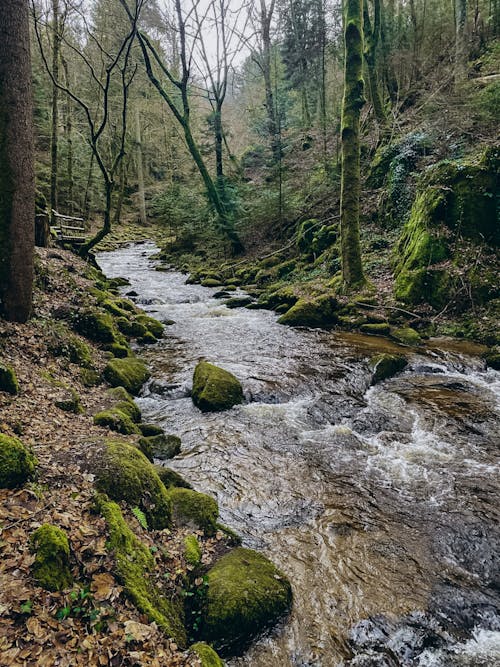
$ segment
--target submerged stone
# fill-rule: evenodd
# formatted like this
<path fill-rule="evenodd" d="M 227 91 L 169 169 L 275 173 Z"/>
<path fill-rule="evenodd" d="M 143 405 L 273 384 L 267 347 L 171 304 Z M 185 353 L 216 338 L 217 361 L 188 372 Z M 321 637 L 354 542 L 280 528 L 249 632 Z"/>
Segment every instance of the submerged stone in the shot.
<path fill-rule="evenodd" d="M 18 439 L 4 434 L 0 434 L 0 488 L 17 488 L 34 477 L 37 461 L 35 457 L 25 445 Z"/>
<path fill-rule="evenodd" d="M 103 375 L 107 382 L 114 387 L 122 386 L 132 394 L 137 395 L 140 391 L 145 382 L 149 379 L 150 375 L 149 371 L 143 362 L 134 358 L 127 358 L 125 359 L 114 359 L 108 362 L 104 370 Z"/>
<path fill-rule="evenodd" d="M 205 361 L 201 361 L 197 365 L 194 372 L 193 381 L 192 398 L 193 402 L 202 412 L 215 411 L 223 411 L 243 402 L 243 394 L 242 387 L 238 379 L 234 375 L 227 371 Z"/>
<path fill-rule="evenodd" d="M 32 567 L 33 577 L 42 588 L 51 591 L 61 591 L 71 586 L 73 582 L 70 566 L 70 550 L 67 536 L 59 527 L 48 524 L 44 524 L 35 531 L 31 538 L 31 544 L 35 554 L 35 560 Z"/>
<path fill-rule="evenodd" d="M 211 643 L 223 655 L 231 655 L 240 654 L 257 635 L 267 628 L 275 624 L 290 608 L 292 600 L 292 593 L 290 584 L 284 575 L 263 555 L 245 548 L 237 548 L 222 557 L 208 572 L 207 577 L 208 583 L 206 605 L 201 628 L 201 638 Z"/>
<path fill-rule="evenodd" d="M 408 362 L 404 356 L 383 353 L 378 355 L 377 355 L 370 360 L 369 365 L 373 372 L 372 379 L 372 385 L 376 384 L 393 376 L 405 368 L 408 364 Z"/>

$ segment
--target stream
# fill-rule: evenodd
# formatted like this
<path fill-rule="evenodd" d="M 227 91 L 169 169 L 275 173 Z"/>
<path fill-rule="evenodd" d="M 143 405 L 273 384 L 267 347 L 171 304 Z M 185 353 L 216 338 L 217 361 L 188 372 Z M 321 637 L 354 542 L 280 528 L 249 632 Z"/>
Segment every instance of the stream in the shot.
<path fill-rule="evenodd" d="M 276 324 L 277 314 L 265 310 L 229 309 L 212 296 L 218 290 L 185 284 L 186 274 L 155 270 L 155 244 L 147 243 L 99 254 L 98 261 L 106 276 L 129 278 L 137 305 L 159 320 L 174 320 L 159 343 L 139 350 L 153 374 L 138 401 L 145 421 L 156 423 L 182 438 L 182 453 L 167 463 L 195 486 L 218 499 L 222 521 L 242 535 L 244 545 L 262 551 L 288 575 L 294 591 L 294 610 L 282 625 L 255 643 L 246 654 L 227 663 L 234 667 L 500 667 L 500 603 L 499 452 L 500 372 L 485 369 L 474 345 L 458 341 L 431 339 L 423 350 L 413 351 L 381 338 L 341 332 L 290 328 Z M 227 412 L 202 414 L 191 402 L 190 391 L 194 366 L 203 358 L 232 372 L 242 381 L 246 403 Z M 399 375 L 371 388 L 368 358 L 381 351 L 409 353 L 409 366 Z"/>

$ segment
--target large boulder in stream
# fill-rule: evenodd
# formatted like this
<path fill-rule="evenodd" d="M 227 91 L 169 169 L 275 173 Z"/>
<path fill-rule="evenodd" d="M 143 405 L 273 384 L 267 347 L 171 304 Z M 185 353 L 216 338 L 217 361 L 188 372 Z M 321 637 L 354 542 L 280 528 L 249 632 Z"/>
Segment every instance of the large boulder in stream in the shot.
<path fill-rule="evenodd" d="M 290 608 L 292 600 L 291 586 L 284 574 L 277 569 L 274 564 L 261 554 L 247 548 L 237 548 L 224 556 L 208 571 L 206 604 L 202 620 L 201 638 L 212 644 L 222 656 L 239 654 L 247 647 L 251 640 L 267 628 L 275 624 Z"/>
<path fill-rule="evenodd" d="M 369 363 L 371 369 L 373 373 L 372 378 L 372 385 L 376 384 L 395 375 L 404 369 L 408 364 L 408 362 L 404 356 L 382 353 L 372 358 Z"/>
<path fill-rule="evenodd" d="M 325 295 L 314 299 L 300 299 L 285 313 L 278 319 L 278 323 L 290 326 L 300 326 L 316 328 L 327 328 L 335 325 L 338 321 L 337 308 L 338 310 L 338 300 L 334 297 L 329 295 Z"/>
<path fill-rule="evenodd" d="M 243 402 L 243 393 L 241 384 L 237 378 L 229 372 L 205 361 L 200 361 L 195 369 L 193 379 L 192 398 L 193 402 L 202 412 L 219 411 L 223 411 Z"/>

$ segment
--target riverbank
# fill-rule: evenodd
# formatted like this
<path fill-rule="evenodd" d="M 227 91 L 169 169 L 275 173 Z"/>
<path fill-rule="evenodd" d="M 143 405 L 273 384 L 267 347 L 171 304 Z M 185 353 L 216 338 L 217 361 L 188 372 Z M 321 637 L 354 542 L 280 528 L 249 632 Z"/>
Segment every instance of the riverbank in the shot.
<path fill-rule="evenodd" d="M 209 570 L 225 554 L 233 553 L 238 540 L 233 532 L 217 523 L 218 505 L 211 499 L 190 489 L 190 485 L 167 468 L 155 469 L 146 457 L 170 458 L 178 449 L 181 441 L 156 426 L 143 423 L 138 408 L 124 389 L 109 389 L 124 384 L 136 394 L 149 374 L 132 350 L 159 340 L 163 327 L 117 293 L 124 280 L 110 280 L 68 251 L 57 249 L 37 249 L 34 315 L 27 324 L 0 323 L 1 485 L 16 487 L 0 489 L 1 508 L 0 665 L 53 664 L 188 665 L 223 664 L 205 643 L 187 651 L 186 631 L 193 642 L 201 624 Z M 53 540 L 47 553 L 51 582 L 36 574 L 41 554 L 35 533 L 44 526 L 51 526 L 51 537 L 59 535 L 67 546 L 61 553 Z M 14 482 L 7 457 L 8 448 L 25 446 L 36 465 Z M 171 600 L 180 619 L 178 629 L 162 615 L 162 600 Z M 126 456 L 133 456 L 145 490 L 135 491 L 140 480 L 127 479 Z M 103 464 L 117 448 L 119 458 L 112 463 L 111 480 L 106 482 Z M 162 514 L 154 514 L 155 501 L 153 489 L 166 501 Z M 119 546 L 123 539 L 127 545 L 124 566 Z M 119 505 L 95 493 L 105 490 Z M 136 382 L 131 370 L 142 375 Z M 211 511 L 198 513 L 202 505 Z M 192 598 L 197 604 L 184 604 Z"/>

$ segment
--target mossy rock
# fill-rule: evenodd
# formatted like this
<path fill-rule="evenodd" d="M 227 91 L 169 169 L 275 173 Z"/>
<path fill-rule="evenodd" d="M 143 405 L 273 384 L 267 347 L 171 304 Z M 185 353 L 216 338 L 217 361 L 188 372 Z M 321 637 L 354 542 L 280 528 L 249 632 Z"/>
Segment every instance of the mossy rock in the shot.
<path fill-rule="evenodd" d="M 184 542 L 184 558 L 188 564 L 194 567 L 198 567 L 201 562 L 202 551 L 196 535 L 190 535 L 185 537 Z"/>
<path fill-rule="evenodd" d="M 290 584 L 284 575 L 264 556 L 252 550 L 244 548 L 237 548 L 221 558 L 208 572 L 207 577 L 208 585 L 205 611 L 202 621 L 201 638 L 212 644 L 223 655 L 240 654 L 257 635 L 277 622 L 290 608 L 292 600 L 292 593 Z"/>
<path fill-rule="evenodd" d="M 95 342 L 111 344 L 116 342 L 116 331 L 112 317 L 107 313 L 97 310 L 87 309 L 77 313 L 73 320 L 73 326 L 76 331 L 88 339 Z"/>
<path fill-rule="evenodd" d="M 98 508 L 106 521 L 109 533 L 108 548 L 113 553 L 116 563 L 115 572 L 127 595 L 140 612 L 146 615 L 151 622 L 155 622 L 168 636 L 173 638 L 182 648 L 186 645 L 186 634 L 183 621 L 182 605 L 177 601 L 163 596 L 155 584 L 152 576 L 155 565 L 154 559 L 148 548 L 136 537 L 127 524 L 117 504 L 108 500 L 105 496 L 98 496 L 97 501 Z"/>
<path fill-rule="evenodd" d="M 116 277 L 114 278 L 108 279 L 109 284 L 113 287 L 117 287 L 130 286 L 130 282 L 127 278 L 121 277 Z"/>
<path fill-rule="evenodd" d="M 136 320 L 131 320 L 125 317 L 118 317 L 115 321 L 117 326 L 121 333 L 127 336 L 132 338 L 136 338 L 144 336 L 148 329 L 142 324 Z"/>
<path fill-rule="evenodd" d="M 332 296 L 326 295 L 315 299 L 301 299 L 278 319 L 278 323 L 289 326 L 301 326 L 315 328 L 328 328 L 338 323 L 338 301 Z"/>
<path fill-rule="evenodd" d="M 377 323 L 365 323 L 360 326 L 360 331 L 365 334 L 374 335 L 387 336 L 390 332 L 390 325 L 386 322 L 381 322 Z"/>
<path fill-rule="evenodd" d="M 105 349 L 110 352 L 116 358 L 122 359 L 131 356 L 131 350 L 129 346 L 123 343 L 116 342 L 109 345 L 105 346 Z"/>
<path fill-rule="evenodd" d="M 156 435 L 148 436 L 140 438 L 138 443 L 141 450 L 146 455 L 148 459 L 152 460 L 155 458 L 160 460 L 164 460 L 172 458 L 181 452 L 181 440 L 177 436 L 161 433 Z"/>
<path fill-rule="evenodd" d="M 167 489 L 174 487 L 179 488 L 183 488 L 192 489 L 192 487 L 180 474 L 175 471 L 165 467 L 161 465 L 154 465 L 155 469 L 159 477 Z"/>
<path fill-rule="evenodd" d="M 70 390 L 66 398 L 59 400 L 55 401 L 55 405 L 61 410 L 75 414 L 82 414 L 85 412 L 81 402 L 80 396 L 78 394 L 75 390 Z"/>
<path fill-rule="evenodd" d="M 114 359 L 108 362 L 104 370 L 103 375 L 107 382 L 114 387 L 122 386 L 129 392 L 134 395 L 138 395 L 145 382 L 149 379 L 150 375 L 149 371 L 144 363 L 138 359 L 130 358 L 124 359 Z"/>
<path fill-rule="evenodd" d="M 201 361 L 197 365 L 194 372 L 193 381 L 192 397 L 193 403 L 203 412 L 216 411 L 223 411 L 243 402 L 243 393 L 241 384 L 237 378 L 229 372 L 205 361 Z"/>
<path fill-rule="evenodd" d="M 292 287 L 287 286 L 279 289 L 276 291 L 264 294 L 259 297 L 259 304 L 266 308 L 273 309 L 284 307 L 288 310 L 294 306 L 299 299 L 294 292 Z"/>
<path fill-rule="evenodd" d="M 172 487 L 168 492 L 172 505 L 172 514 L 174 523 L 179 526 L 188 526 L 199 529 L 204 531 L 206 535 L 214 535 L 217 529 L 218 507 L 217 502 L 211 496 L 185 488 Z"/>
<path fill-rule="evenodd" d="M 405 356 L 382 353 L 372 358 L 369 363 L 371 369 L 373 373 L 372 378 L 372 385 L 376 384 L 395 375 L 404 369 L 409 364 Z"/>
<path fill-rule="evenodd" d="M 67 536 L 59 527 L 48 524 L 44 524 L 37 529 L 31 537 L 31 545 L 35 555 L 35 560 L 32 566 L 32 571 L 35 581 L 43 588 L 50 591 L 62 591 L 73 585 L 73 578 L 70 567 L 70 549 Z"/>
<path fill-rule="evenodd" d="M 124 435 L 139 434 L 139 429 L 133 422 L 129 415 L 115 407 L 98 413 L 94 416 L 93 421 L 95 425 L 106 427 L 113 431 L 117 432 Z"/>
<path fill-rule="evenodd" d="M 162 323 L 155 319 L 146 315 L 141 314 L 136 317 L 136 321 L 145 326 L 148 331 L 157 339 L 161 339 L 163 337 L 164 329 Z"/>
<path fill-rule="evenodd" d="M 57 357 L 65 357 L 71 362 L 85 368 L 92 368 L 92 352 L 90 346 L 73 334 L 69 332 L 64 325 L 55 326 L 49 338 L 47 346 L 50 353 Z"/>
<path fill-rule="evenodd" d="M 224 663 L 213 648 L 207 644 L 203 642 L 197 642 L 190 647 L 190 651 L 196 654 L 196 655 L 201 661 L 201 667 L 224 667 Z"/>
<path fill-rule="evenodd" d="M 132 507 L 137 506 L 144 512 L 151 527 L 157 529 L 166 528 L 171 522 L 171 501 L 166 489 L 152 465 L 142 453 L 135 447 L 123 442 L 107 440 L 100 454 L 97 458 L 94 472 L 96 476 L 96 487 L 101 491 L 107 494 L 111 499 L 119 501 L 124 500 Z"/>
<path fill-rule="evenodd" d="M 222 285 L 222 281 L 220 279 L 212 278 L 205 278 L 201 283 L 202 286 L 211 288 L 215 287 L 219 287 Z"/>
<path fill-rule="evenodd" d="M 23 485 L 27 481 L 34 477 L 37 460 L 27 447 L 17 438 L 5 435 L 0 433 L 0 488 L 16 488 Z"/>
<path fill-rule="evenodd" d="M 152 436 L 161 435 L 165 432 L 163 429 L 155 424 L 142 423 L 144 424 L 139 424 L 139 429 L 141 433 L 144 437 L 148 437 Z"/>
<path fill-rule="evenodd" d="M 83 386 L 89 388 L 96 387 L 102 383 L 102 379 L 101 374 L 97 371 L 93 369 L 82 368 L 80 371 L 80 380 Z"/>
<path fill-rule="evenodd" d="M 140 338 L 139 337 L 139 342 L 143 344 L 155 344 L 157 341 L 157 339 L 154 335 L 154 334 L 149 331 L 145 331 L 147 332 Z"/>
<path fill-rule="evenodd" d="M 249 306 L 254 300 L 250 297 L 236 297 L 227 300 L 224 303 L 225 306 L 230 309 L 234 309 Z"/>
<path fill-rule="evenodd" d="M 17 395 L 19 392 L 19 385 L 16 374 L 12 368 L 8 365 L 0 361 L 0 391 L 8 393 L 12 395 Z"/>
<path fill-rule="evenodd" d="M 138 312 L 136 306 L 130 301 L 126 299 L 106 299 L 101 302 L 102 307 L 112 314 L 116 317 L 130 316 L 130 314 L 134 314 Z"/>
<path fill-rule="evenodd" d="M 131 420 L 135 423 L 139 423 L 141 419 L 141 411 L 131 396 L 124 387 L 118 386 L 107 391 L 107 394 L 112 402 L 112 407 L 116 408 L 130 417 Z"/>
<path fill-rule="evenodd" d="M 421 344 L 422 340 L 419 334 L 415 330 L 410 327 L 402 327 L 404 328 L 392 329 L 391 332 L 391 337 L 398 342 L 404 345 L 411 346 L 417 346 Z"/>
<path fill-rule="evenodd" d="M 487 366 L 495 370 L 500 370 L 500 352 L 492 350 L 488 350 L 483 356 L 486 362 Z"/>

